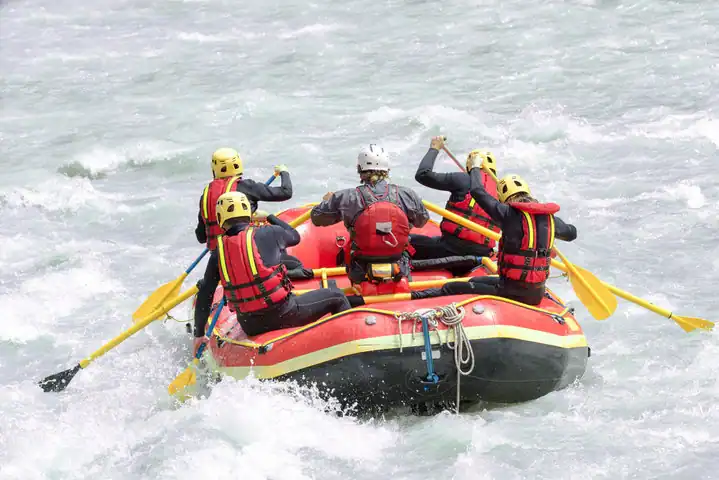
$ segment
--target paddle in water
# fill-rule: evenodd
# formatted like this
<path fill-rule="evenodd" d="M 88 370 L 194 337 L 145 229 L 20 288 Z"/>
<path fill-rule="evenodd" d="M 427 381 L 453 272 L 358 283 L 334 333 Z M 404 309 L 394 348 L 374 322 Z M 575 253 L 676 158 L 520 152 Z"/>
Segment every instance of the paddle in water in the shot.
<path fill-rule="evenodd" d="M 150 315 L 137 322 L 127 330 L 104 345 L 99 349 L 70 369 L 48 376 L 39 383 L 40 387 L 46 392 L 58 392 L 64 390 L 81 368 L 85 368 L 98 358 L 117 346 L 125 340 L 156 320 L 176 306 L 192 296 L 199 290 L 196 285 L 161 305 Z"/>
<path fill-rule="evenodd" d="M 207 345 L 206 341 L 200 345 L 190 365 L 173 380 L 168 387 L 168 392 L 174 396 L 183 393 L 185 389 L 195 384 L 197 376 L 196 374 L 197 366 Z M 225 298 L 223 294 L 222 299 L 217 307 L 208 330 L 208 336 L 211 336 L 225 303 Z"/>

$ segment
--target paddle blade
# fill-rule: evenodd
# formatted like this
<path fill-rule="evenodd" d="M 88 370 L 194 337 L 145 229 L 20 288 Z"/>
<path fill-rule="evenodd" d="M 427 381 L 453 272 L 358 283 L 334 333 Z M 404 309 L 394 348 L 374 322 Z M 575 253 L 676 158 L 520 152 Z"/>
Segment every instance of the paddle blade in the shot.
<path fill-rule="evenodd" d="M 592 273 L 574 263 L 574 267 L 581 278 L 576 275 L 570 273 L 569 278 L 572 286 L 578 298 L 585 306 L 593 317 L 598 320 L 606 319 L 614 313 L 617 307 L 617 299 L 599 279 Z"/>
<path fill-rule="evenodd" d="M 183 273 L 181 276 L 174 280 L 163 285 L 154 291 L 138 309 L 133 313 L 132 317 L 134 322 L 146 317 L 163 304 L 167 299 L 176 297 L 179 295 L 181 286 L 186 274 Z"/>
<path fill-rule="evenodd" d="M 81 367 L 79 364 L 74 367 L 65 371 L 51 375 L 39 382 L 39 386 L 46 392 L 58 392 L 63 391 L 80 369 Z"/>
<path fill-rule="evenodd" d="M 712 322 L 704 319 L 693 317 L 685 317 L 674 315 L 670 317 L 686 332 L 690 332 L 696 329 L 711 330 L 713 329 L 715 324 Z"/>
<path fill-rule="evenodd" d="M 197 381 L 197 376 L 196 371 L 199 360 L 196 357 L 191 364 L 171 382 L 168 388 L 169 395 L 177 396 L 178 394 L 182 395 L 187 388 L 195 385 Z"/>

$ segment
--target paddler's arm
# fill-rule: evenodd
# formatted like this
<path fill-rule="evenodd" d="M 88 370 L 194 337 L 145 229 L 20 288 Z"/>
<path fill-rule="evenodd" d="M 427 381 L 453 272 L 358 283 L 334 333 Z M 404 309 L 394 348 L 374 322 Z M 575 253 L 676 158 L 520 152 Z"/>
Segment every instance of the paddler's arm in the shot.
<path fill-rule="evenodd" d="M 554 216 L 555 228 L 555 238 L 568 242 L 574 241 L 577 237 L 577 230 L 574 225 L 565 223 L 560 217 Z"/>
<path fill-rule="evenodd" d="M 277 237 L 277 242 L 281 249 L 299 244 L 301 239 L 299 232 L 294 228 L 284 221 L 272 214 L 267 216 L 267 220 L 270 224 L 279 228 L 274 229 Z"/>
<path fill-rule="evenodd" d="M 500 202 L 487 192 L 483 184 L 481 169 L 478 167 L 473 167 L 470 172 L 470 193 L 472 197 L 483 210 L 497 223 L 501 226 L 505 219 L 509 218 L 512 214 L 513 208 Z"/>
<path fill-rule="evenodd" d="M 249 197 L 252 197 L 258 201 L 278 202 L 291 199 L 293 194 L 293 190 L 289 172 L 286 170 L 280 170 L 281 185 L 277 187 L 268 186 L 263 183 L 256 182 L 250 179 L 243 180 L 242 182 L 237 182 L 237 190 Z"/>
<path fill-rule="evenodd" d="M 198 222 L 195 230 L 195 234 L 197 239 L 199 243 L 203 244 L 207 242 L 207 235 L 204 220 L 202 216 L 202 196 L 200 199 L 198 214 Z"/>
<path fill-rule="evenodd" d="M 311 214 L 311 220 L 314 226 L 328 226 L 341 222 L 343 217 L 341 207 L 342 195 L 346 195 L 344 191 L 338 192 L 329 192 L 323 197 L 323 201 L 312 209 Z"/>
<path fill-rule="evenodd" d="M 437 190 L 461 193 L 465 195 L 469 188 L 470 179 L 468 174 L 462 172 L 440 173 L 433 172 L 434 164 L 439 151 L 435 148 L 430 148 L 425 155 L 420 163 L 415 175 L 415 180 L 424 186 Z"/>

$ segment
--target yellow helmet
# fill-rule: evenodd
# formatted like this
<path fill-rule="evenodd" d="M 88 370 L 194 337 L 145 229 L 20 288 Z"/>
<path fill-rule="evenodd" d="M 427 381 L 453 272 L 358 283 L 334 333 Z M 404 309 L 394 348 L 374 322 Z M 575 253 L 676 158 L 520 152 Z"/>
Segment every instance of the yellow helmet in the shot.
<path fill-rule="evenodd" d="M 497 176 L 496 161 L 492 153 L 488 151 L 484 151 L 479 149 L 475 149 L 468 154 L 466 166 L 468 173 L 470 169 L 470 161 L 474 156 L 479 155 L 483 160 L 482 164 L 487 166 L 488 169 L 493 173 L 495 177 Z"/>
<path fill-rule="evenodd" d="M 220 148 L 213 153 L 212 160 L 212 167 L 214 178 L 222 178 L 240 175 L 243 173 L 243 162 L 238 152 L 231 148 Z"/>
<path fill-rule="evenodd" d="M 498 194 L 498 198 L 500 202 L 505 202 L 510 197 L 518 193 L 524 193 L 531 195 L 530 189 L 525 181 L 518 175 L 511 174 L 504 177 L 499 181 L 497 186 Z"/>
<path fill-rule="evenodd" d="M 222 194 L 218 199 L 216 205 L 216 213 L 218 225 L 219 224 L 221 228 L 228 219 L 245 217 L 250 218 L 251 216 L 251 205 L 246 195 L 236 191 Z"/>

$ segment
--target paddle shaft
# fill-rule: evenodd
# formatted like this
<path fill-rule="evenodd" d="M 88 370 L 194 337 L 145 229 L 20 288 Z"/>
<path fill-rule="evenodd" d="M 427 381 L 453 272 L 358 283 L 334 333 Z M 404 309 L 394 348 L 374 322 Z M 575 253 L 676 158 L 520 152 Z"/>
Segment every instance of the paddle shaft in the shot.
<path fill-rule="evenodd" d="M 409 283 L 410 289 L 415 290 L 427 288 L 431 288 L 440 287 L 449 282 L 458 282 L 469 281 L 472 277 L 460 277 L 458 278 L 450 278 L 410 282 Z M 316 290 L 312 289 L 304 289 L 302 290 L 294 290 L 293 293 L 297 295 L 301 295 Z M 351 287 L 346 287 L 341 290 L 345 293 L 353 293 L 354 289 Z"/>
<path fill-rule="evenodd" d="M 462 171 L 466 171 L 466 168 L 462 166 L 460 162 L 457 159 L 449 150 L 446 146 L 443 146 L 443 149 L 445 152 L 454 162 Z"/>
<path fill-rule="evenodd" d="M 87 357 L 79 362 L 81 367 L 85 368 L 93 361 L 114 348 L 128 338 L 144 328 L 164 314 L 168 312 L 177 305 L 194 295 L 198 290 L 197 284 L 178 296 L 169 302 L 162 305 L 155 310 L 149 315 L 141 319 L 130 328 L 107 343 Z"/>
<path fill-rule="evenodd" d="M 196 266 L 209 251 L 209 248 L 205 248 L 203 251 L 184 272 L 186 277 Z"/>
<path fill-rule="evenodd" d="M 295 228 L 303 223 L 310 218 L 312 209 L 308 207 L 308 210 L 304 213 L 293 220 L 289 222 L 288 222 L 291 227 Z"/>
<path fill-rule="evenodd" d="M 224 294 L 221 300 L 217 307 L 212 320 L 208 331 L 206 335 L 209 337 L 212 333 L 219 318 L 221 312 L 225 304 L 225 299 Z M 198 361 L 201 357 L 206 347 L 207 342 L 203 342 L 199 347 L 195 357 Z"/>

